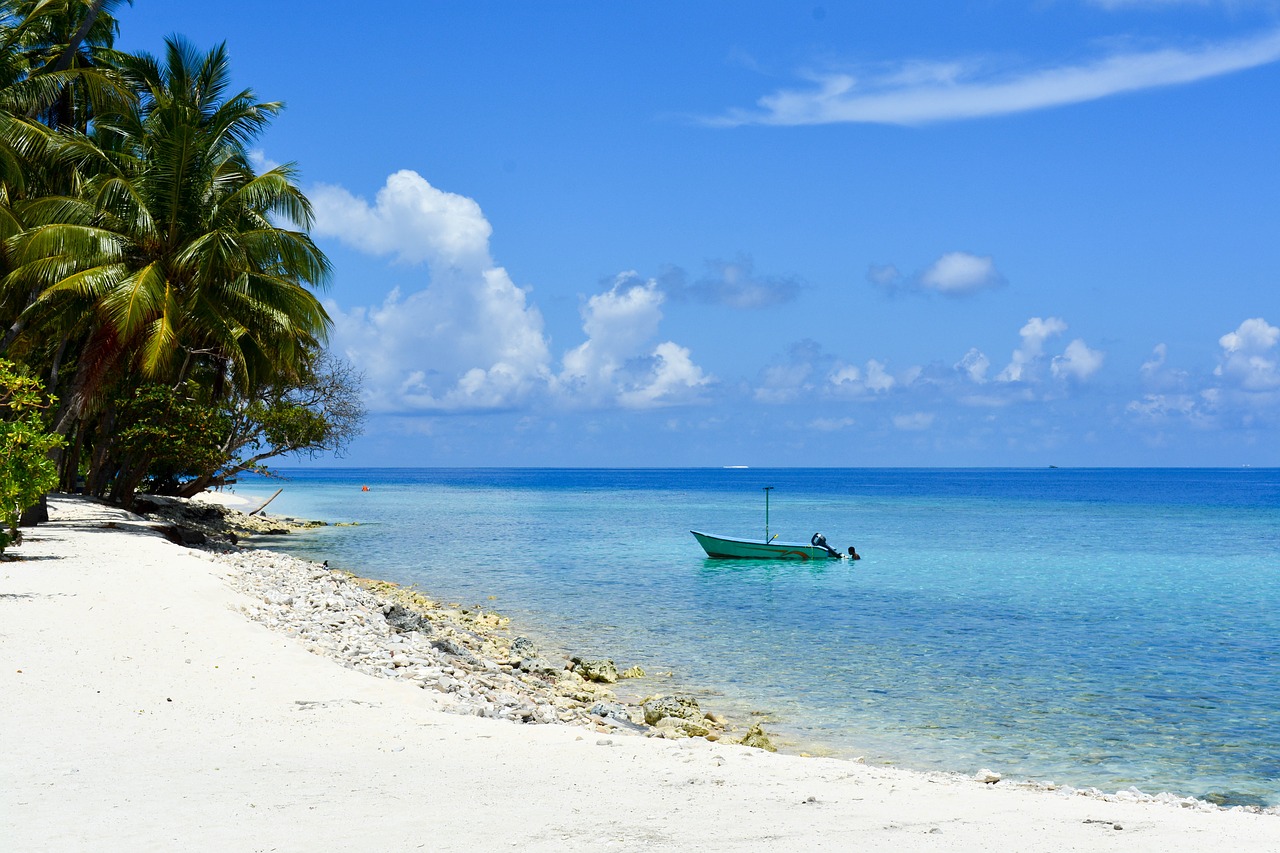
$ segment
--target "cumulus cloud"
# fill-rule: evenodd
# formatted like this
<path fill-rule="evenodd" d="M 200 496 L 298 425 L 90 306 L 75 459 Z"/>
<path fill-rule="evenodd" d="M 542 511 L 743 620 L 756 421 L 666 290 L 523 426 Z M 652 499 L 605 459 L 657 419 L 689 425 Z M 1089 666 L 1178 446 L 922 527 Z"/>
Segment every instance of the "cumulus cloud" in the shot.
<path fill-rule="evenodd" d="M 839 364 L 829 373 L 827 380 L 832 390 L 840 396 L 860 397 L 887 393 L 899 383 L 888 371 L 886 363 L 875 359 L 869 359 L 863 368 L 848 364 Z"/>
<path fill-rule="evenodd" d="M 886 365 L 872 358 L 866 365 L 865 384 L 868 389 L 874 392 L 884 392 L 893 388 L 897 381 L 886 371 Z"/>
<path fill-rule="evenodd" d="M 436 188 L 414 171 L 401 170 L 388 177 L 372 205 L 341 187 L 321 184 L 310 192 L 316 220 L 313 231 L 317 236 L 333 237 L 354 248 L 373 255 L 393 255 L 403 263 L 428 262 L 433 273 L 450 266 L 472 269 L 489 265 L 489 238 L 493 229 L 473 199 Z"/>
<path fill-rule="evenodd" d="M 1082 381 L 1090 377 L 1100 369 L 1104 360 L 1104 353 L 1090 348 L 1080 339 L 1075 339 L 1069 343 L 1064 353 L 1054 358 L 1051 363 L 1051 371 L 1055 377 Z"/>
<path fill-rule="evenodd" d="M 976 348 L 971 348 L 961 360 L 955 365 L 955 369 L 967 376 L 970 381 L 979 384 L 986 382 L 986 375 L 990 365 L 990 361 L 985 354 Z"/>
<path fill-rule="evenodd" d="M 394 289 L 380 305 L 343 310 L 329 305 L 335 324 L 332 344 L 365 373 L 370 405 L 376 411 L 440 411 L 504 408 L 520 402 L 549 380 L 551 359 L 539 310 L 527 302 L 527 295 L 490 257 L 488 239 L 492 229 L 473 200 L 436 189 L 413 171 L 400 171 L 390 176 L 372 205 L 339 187 L 323 186 L 311 194 L 316 216 L 315 235 L 332 237 L 365 253 L 393 256 L 404 263 L 426 263 L 430 285 L 407 296 Z"/>
<path fill-rule="evenodd" d="M 1280 372 L 1277 368 L 1276 345 L 1280 338 L 1280 328 L 1272 326 L 1261 317 L 1246 320 L 1234 331 L 1222 336 L 1219 340 L 1222 351 L 1220 362 L 1214 373 L 1238 388 L 1248 391 L 1269 391 L 1280 388 Z"/>
<path fill-rule="evenodd" d="M 642 281 L 635 272 L 627 272 L 616 277 L 609 291 L 590 297 L 582 309 L 583 328 L 588 340 L 565 354 L 558 380 L 561 393 L 590 404 L 599 404 L 611 399 L 628 408 L 647 408 L 692 400 L 711 380 L 691 359 L 690 350 L 668 341 L 648 349 L 659 328 L 664 297 L 655 280 Z"/>
<path fill-rule="evenodd" d="M 997 381 L 1006 382 L 1026 381 L 1031 378 L 1030 370 L 1042 357 L 1045 342 L 1050 338 L 1059 335 L 1067 329 L 1067 324 L 1059 318 L 1053 317 L 1045 319 L 1033 317 L 1020 329 L 1021 345 L 1012 355 L 1011 361 L 997 377 Z"/>
<path fill-rule="evenodd" d="M 868 269 L 867 278 L 874 285 L 891 294 L 902 292 L 934 293 L 952 297 L 968 296 L 984 290 L 997 288 L 1005 284 L 1005 279 L 997 269 L 991 256 L 980 256 L 960 251 L 945 253 L 924 270 L 912 276 L 903 276 L 895 265 L 873 265 Z"/>
<path fill-rule="evenodd" d="M 998 286 L 1003 282 L 1003 278 L 997 270 L 991 256 L 978 256 L 963 252 L 951 252 L 942 256 L 921 275 L 920 281 L 922 288 L 948 295 L 963 295 Z"/>
<path fill-rule="evenodd" d="M 989 71 L 988 62 L 907 62 L 882 73 L 860 77 L 847 73 L 812 74 L 809 88 L 779 91 L 759 98 L 756 110 L 735 109 L 706 123 L 719 126 L 762 125 L 790 126 L 838 123 L 869 123 L 914 125 L 1008 114 L 1096 100 L 1127 92 L 1188 83 L 1276 62 L 1280 57 L 1280 30 L 1272 30 L 1247 38 L 1206 44 L 1192 48 L 1171 47 L 1146 51 L 1117 51 L 1086 62 L 1002 73 Z"/>
<path fill-rule="evenodd" d="M 646 368 L 641 374 L 639 380 L 619 393 L 618 400 L 623 406 L 630 408 L 649 408 L 693 401 L 698 397 L 698 390 L 709 384 L 712 380 L 692 361 L 689 349 L 668 341 L 657 345 L 646 362 Z"/>
<path fill-rule="evenodd" d="M 676 268 L 670 269 L 663 281 L 664 286 L 675 299 L 689 299 L 707 304 L 716 304 L 741 309 L 758 309 L 791 302 L 797 298 L 804 286 L 800 278 L 792 277 L 759 275 L 755 273 L 752 258 L 740 255 L 735 261 L 712 260 L 707 262 L 707 274 L 690 285 L 686 283 L 683 271 Z"/>
<path fill-rule="evenodd" d="M 396 288 L 378 305 L 342 309 L 334 303 L 327 305 L 336 324 L 330 342 L 365 374 L 368 403 L 375 412 L 452 412 L 510 408 L 554 395 L 581 403 L 643 408 L 696 399 L 696 390 L 712 381 L 693 363 L 689 350 L 669 341 L 655 345 L 663 297 L 654 282 L 641 283 L 633 273 L 621 275 L 609 291 L 589 298 L 583 310 L 585 343 L 566 352 L 556 373 L 539 310 L 490 255 L 491 226 L 478 204 L 470 198 L 438 189 L 415 172 L 404 170 L 392 174 L 371 203 L 338 186 L 322 186 L 310 193 L 316 213 L 315 235 L 333 238 L 364 253 L 387 257 L 403 265 L 425 265 L 427 286 L 406 295 Z"/>
<path fill-rule="evenodd" d="M 895 376 L 888 369 L 886 362 L 873 358 L 860 365 L 845 362 L 825 352 L 816 341 L 806 339 L 793 344 L 784 356 L 762 370 L 751 394 L 758 403 L 783 404 L 801 400 L 866 400 L 882 396 L 896 388 L 911 384 L 920 374 L 920 368 L 912 367 Z"/>
<path fill-rule="evenodd" d="M 1166 367 L 1167 347 L 1161 344 L 1156 347 L 1152 358 L 1143 364 L 1140 373 L 1145 383 L 1157 390 L 1129 403 L 1125 412 L 1137 422 L 1156 426 L 1179 418 L 1200 429 L 1234 423 L 1245 427 L 1274 422 L 1280 415 L 1280 329 L 1258 317 L 1244 320 L 1236 329 L 1221 336 L 1218 340 L 1221 351 L 1212 375 L 1202 374 L 1198 382 L 1185 371 L 1173 371 Z"/>

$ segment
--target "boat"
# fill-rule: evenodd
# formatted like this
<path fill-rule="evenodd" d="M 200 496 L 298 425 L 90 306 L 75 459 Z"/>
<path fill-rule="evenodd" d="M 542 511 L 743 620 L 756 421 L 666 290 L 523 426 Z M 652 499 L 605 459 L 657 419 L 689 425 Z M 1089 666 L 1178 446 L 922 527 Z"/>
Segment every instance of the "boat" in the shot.
<path fill-rule="evenodd" d="M 825 547 L 808 543 L 781 542 L 776 540 L 752 539 L 714 535 L 694 530 L 693 534 L 709 557 L 721 559 L 739 559 L 812 560 L 840 559 L 846 556 Z"/>
<path fill-rule="evenodd" d="M 830 547 L 822 533 L 815 533 L 809 543 L 778 542 L 776 536 L 769 536 L 769 494 L 773 486 L 762 487 L 765 494 L 765 539 L 755 539 L 715 535 L 694 530 L 690 530 L 709 557 L 720 559 L 756 559 L 793 560 L 860 559 L 854 548 L 850 545 L 847 556 Z"/>

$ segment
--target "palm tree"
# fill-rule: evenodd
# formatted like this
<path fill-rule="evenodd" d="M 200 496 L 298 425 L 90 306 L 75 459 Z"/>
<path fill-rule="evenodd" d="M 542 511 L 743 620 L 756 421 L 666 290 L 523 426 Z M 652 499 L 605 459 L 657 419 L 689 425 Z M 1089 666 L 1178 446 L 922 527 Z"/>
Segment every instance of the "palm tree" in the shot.
<path fill-rule="evenodd" d="M 306 233 L 313 219 L 310 204 L 295 184 L 296 172 L 290 164 L 256 175 L 246 150 L 282 106 L 261 102 L 248 90 L 228 95 L 230 76 L 225 44 L 202 55 L 179 38 L 170 38 L 163 65 L 150 56 L 122 57 L 121 71 L 140 95 L 134 106 L 98 115 L 88 133 L 65 132 L 59 154 L 80 178 L 77 193 L 35 200 L 24 209 L 27 228 L 8 241 L 16 269 L 4 279 L 5 289 L 35 288 L 40 295 L 22 316 L 26 324 L 18 346 L 69 336 L 80 338 L 74 378 L 55 429 L 80 441 L 106 390 L 124 374 L 177 385 L 197 374 L 210 377 L 216 394 L 225 383 L 242 392 L 296 373 L 326 336 L 331 320 L 309 287 L 323 285 L 329 277 L 329 262 Z M 74 475 L 74 465 L 64 467 L 64 478 Z"/>
<path fill-rule="evenodd" d="M 20 52 L 27 66 L 23 85 L 14 92 L 26 94 L 26 114 L 55 129 L 70 128 L 85 131 L 99 108 L 106 104 L 126 102 L 130 96 L 115 70 L 122 58 L 113 48 L 119 25 L 112 12 L 121 0 L 3 0 L 20 22 L 18 27 Z"/>
<path fill-rule="evenodd" d="M 0 279 L 12 270 L 6 242 L 26 228 L 24 206 L 30 199 L 73 192 L 76 175 L 53 156 L 59 128 L 74 128 L 84 132 L 99 107 L 124 108 L 133 100 L 133 94 L 114 69 L 119 57 L 112 48 L 118 24 L 110 11 L 120 0 L 0 0 Z M 0 353 L 5 352 L 22 325 L 14 322 L 38 293 L 0 289 Z"/>

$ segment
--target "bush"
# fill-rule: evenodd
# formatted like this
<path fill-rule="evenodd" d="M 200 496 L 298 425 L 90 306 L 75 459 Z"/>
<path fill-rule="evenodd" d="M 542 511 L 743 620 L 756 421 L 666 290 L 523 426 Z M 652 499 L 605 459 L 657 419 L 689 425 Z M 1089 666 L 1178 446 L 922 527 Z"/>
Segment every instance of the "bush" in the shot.
<path fill-rule="evenodd" d="M 11 362 L 0 359 L 0 553 L 9 545 L 20 542 L 18 522 L 23 510 L 39 501 L 40 497 L 57 485 L 58 477 L 56 465 L 49 457 L 50 452 L 61 446 L 62 438 L 48 432 L 44 422 L 44 413 L 54 402 L 45 392 L 39 381 L 19 374 Z"/>

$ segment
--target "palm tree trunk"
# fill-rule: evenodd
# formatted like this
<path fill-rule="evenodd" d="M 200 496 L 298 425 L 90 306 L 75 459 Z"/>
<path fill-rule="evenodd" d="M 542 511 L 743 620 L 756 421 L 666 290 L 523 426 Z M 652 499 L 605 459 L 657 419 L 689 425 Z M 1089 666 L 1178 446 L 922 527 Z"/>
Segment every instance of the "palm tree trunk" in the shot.
<path fill-rule="evenodd" d="M 79 470 L 79 461 L 82 454 L 86 428 L 82 422 L 75 431 L 75 440 L 70 449 L 61 461 L 60 479 L 62 492 L 76 493 Z"/>
<path fill-rule="evenodd" d="M 127 509 L 132 509 L 134 497 L 139 486 L 146 474 L 152 458 L 150 454 L 144 454 L 140 456 L 132 456 L 123 464 L 117 474 L 110 498 L 111 502 L 115 503 Z"/>
<path fill-rule="evenodd" d="M 70 68 L 80 46 L 87 36 L 105 4 L 106 0 L 94 0 L 80 26 L 54 65 L 53 71 L 64 71 Z"/>
<path fill-rule="evenodd" d="M 115 408 L 113 404 L 101 417 L 95 430 L 95 441 L 89 474 L 86 485 L 86 491 L 95 496 L 101 496 L 105 491 L 108 482 L 113 471 L 107 468 L 111 457 L 109 452 L 112 445 L 112 434 L 115 418 Z"/>

